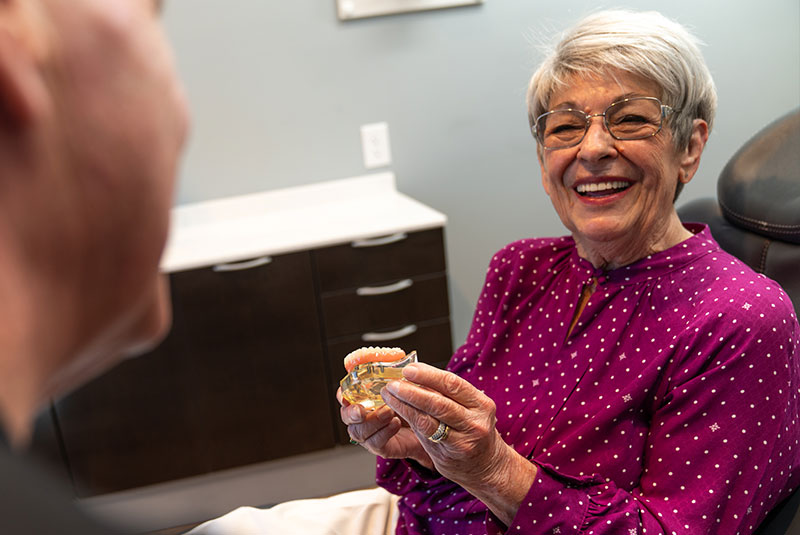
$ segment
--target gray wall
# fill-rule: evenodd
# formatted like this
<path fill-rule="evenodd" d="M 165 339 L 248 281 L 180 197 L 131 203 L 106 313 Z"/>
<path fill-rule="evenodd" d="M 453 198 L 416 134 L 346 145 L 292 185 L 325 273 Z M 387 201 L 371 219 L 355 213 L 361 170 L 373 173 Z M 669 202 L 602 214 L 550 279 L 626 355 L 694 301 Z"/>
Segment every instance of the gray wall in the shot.
<path fill-rule="evenodd" d="M 448 215 L 447 237 L 455 343 L 460 344 L 466 334 L 490 254 L 509 241 L 528 236 L 563 235 L 564 231 L 541 188 L 534 143 L 528 130 L 523 100 L 527 79 L 541 57 L 534 44 L 600 6 L 659 10 L 689 27 L 706 42 L 704 52 L 719 89 L 719 115 L 698 175 L 678 203 L 714 194 L 716 178 L 730 155 L 759 128 L 800 104 L 800 4 L 795 0 L 695 0 L 599 2 L 595 0 L 488 0 L 480 6 L 344 22 L 337 21 L 334 0 L 172 0 L 166 3 L 165 23 L 193 110 L 194 128 L 180 182 L 177 203 L 186 203 L 363 174 L 359 125 L 383 120 L 389 122 L 393 163 L 400 190 Z"/>

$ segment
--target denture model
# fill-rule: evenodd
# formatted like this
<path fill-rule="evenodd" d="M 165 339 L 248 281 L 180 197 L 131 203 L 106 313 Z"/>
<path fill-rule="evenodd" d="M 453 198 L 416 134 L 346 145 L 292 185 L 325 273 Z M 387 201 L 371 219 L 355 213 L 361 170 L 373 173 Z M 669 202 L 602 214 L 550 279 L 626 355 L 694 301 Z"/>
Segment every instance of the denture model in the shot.
<path fill-rule="evenodd" d="M 384 386 L 393 380 L 403 379 L 402 370 L 405 366 L 413 362 L 417 362 L 417 353 L 413 351 L 407 355 L 401 348 L 363 347 L 348 354 L 344 359 L 344 365 L 348 373 L 340 382 L 343 398 L 353 404 L 359 404 L 368 410 L 374 410 L 385 404 L 379 392 Z"/>

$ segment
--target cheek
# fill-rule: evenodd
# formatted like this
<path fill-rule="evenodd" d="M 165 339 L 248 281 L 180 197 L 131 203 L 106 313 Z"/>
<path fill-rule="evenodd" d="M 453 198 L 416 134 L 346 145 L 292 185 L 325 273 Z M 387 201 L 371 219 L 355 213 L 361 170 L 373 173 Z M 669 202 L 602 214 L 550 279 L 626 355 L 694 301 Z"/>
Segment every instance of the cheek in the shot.
<path fill-rule="evenodd" d="M 622 146 L 618 149 L 621 156 L 626 159 L 640 177 L 642 187 L 636 201 L 651 215 L 655 217 L 662 217 L 664 209 L 672 207 L 679 169 L 676 165 L 676 159 L 675 152 L 671 145 L 662 142 L 656 145 L 651 143 L 638 146 Z"/>
<path fill-rule="evenodd" d="M 665 160 L 657 160 L 653 162 L 650 174 L 653 178 L 650 187 L 654 196 L 659 204 L 665 207 L 671 207 L 673 203 L 674 193 L 677 186 L 678 176 L 678 169 L 670 164 L 670 162 Z"/>
<path fill-rule="evenodd" d="M 568 170 L 569 160 L 565 158 L 560 158 L 557 156 L 547 155 L 540 163 L 543 184 L 546 192 L 551 198 L 555 196 L 563 195 L 565 192 L 563 188 L 563 176 Z"/>

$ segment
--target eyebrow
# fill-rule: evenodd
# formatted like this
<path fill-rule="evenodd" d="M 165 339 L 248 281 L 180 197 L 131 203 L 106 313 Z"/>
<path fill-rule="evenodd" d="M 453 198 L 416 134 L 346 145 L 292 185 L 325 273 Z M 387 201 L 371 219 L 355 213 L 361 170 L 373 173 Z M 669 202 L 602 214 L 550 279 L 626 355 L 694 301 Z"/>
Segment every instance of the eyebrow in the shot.
<path fill-rule="evenodd" d="M 154 0 L 154 5 L 156 13 L 161 14 L 163 11 L 164 1 L 162 0 Z"/>
<path fill-rule="evenodd" d="M 619 102 L 628 98 L 650 96 L 643 93 L 637 92 L 629 92 L 616 96 L 608 105 Z M 573 101 L 566 101 L 557 104 L 549 109 L 552 110 L 577 109 L 581 109 L 578 104 Z"/>

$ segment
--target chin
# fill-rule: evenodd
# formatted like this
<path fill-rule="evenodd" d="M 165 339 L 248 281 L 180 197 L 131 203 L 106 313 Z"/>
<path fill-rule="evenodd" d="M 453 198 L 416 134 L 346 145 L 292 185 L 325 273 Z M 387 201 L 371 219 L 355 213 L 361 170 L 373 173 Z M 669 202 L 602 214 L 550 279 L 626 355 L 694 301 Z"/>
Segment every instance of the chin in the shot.
<path fill-rule="evenodd" d="M 120 359 L 124 360 L 135 358 L 156 348 L 166 337 L 169 332 L 172 322 L 168 319 L 157 324 L 150 326 L 146 331 L 136 338 L 130 341 L 120 353 Z"/>
<path fill-rule="evenodd" d="M 121 353 L 122 358 L 133 358 L 153 349 L 167 336 L 172 324 L 172 311 L 167 284 L 166 276 L 159 276 L 158 282 L 154 291 L 154 296 L 142 310 L 140 314 L 130 326 L 131 339 Z"/>
<path fill-rule="evenodd" d="M 41 401 L 66 395 L 108 371 L 122 360 L 120 353 L 101 353 L 89 349 L 76 356 L 59 369 L 50 377 L 44 389 Z"/>
<path fill-rule="evenodd" d="M 623 239 L 627 239 L 631 240 L 635 239 L 634 233 L 629 226 L 623 224 L 615 218 L 601 218 L 586 222 L 574 226 L 573 234 L 581 240 L 598 243 L 607 243 Z"/>
<path fill-rule="evenodd" d="M 159 276 L 159 282 L 153 285 L 147 299 L 129 310 L 120 317 L 99 329 L 95 336 L 73 354 L 65 357 L 63 364 L 52 377 L 46 389 L 46 395 L 53 397 L 66 394 L 109 370 L 122 361 L 138 356 L 156 347 L 166 336 L 171 326 L 171 308 L 167 290 L 166 278 Z"/>

